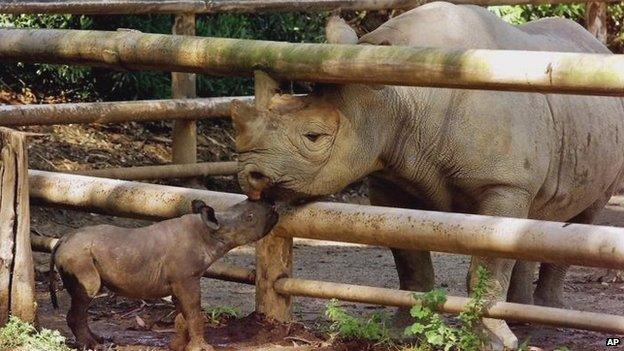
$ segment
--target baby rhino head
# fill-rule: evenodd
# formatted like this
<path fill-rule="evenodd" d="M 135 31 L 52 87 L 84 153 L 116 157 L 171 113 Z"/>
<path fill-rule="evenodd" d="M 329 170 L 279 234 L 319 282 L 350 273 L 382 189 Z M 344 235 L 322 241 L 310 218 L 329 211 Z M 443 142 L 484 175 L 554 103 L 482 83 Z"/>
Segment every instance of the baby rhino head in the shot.
<path fill-rule="evenodd" d="M 202 220 L 206 225 L 215 239 L 238 246 L 250 243 L 260 239 L 270 232 L 278 220 L 278 215 L 274 207 L 274 205 L 264 200 L 253 201 L 247 200 L 240 202 L 221 212 L 215 212 L 213 208 L 207 205 L 202 200 L 192 200 L 192 207 L 193 213 L 197 213 L 201 215 Z"/>

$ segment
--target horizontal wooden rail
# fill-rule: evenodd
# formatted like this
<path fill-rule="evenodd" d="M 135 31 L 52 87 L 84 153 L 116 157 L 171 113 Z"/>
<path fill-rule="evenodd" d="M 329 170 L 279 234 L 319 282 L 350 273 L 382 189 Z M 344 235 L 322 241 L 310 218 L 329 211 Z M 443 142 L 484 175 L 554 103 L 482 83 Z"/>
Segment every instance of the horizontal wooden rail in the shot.
<path fill-rule="evenodd" d="M 144 166 L 117 168 L 110 168 L 91 170 L 72 171 L 67 173 L 98 177 L 128 180 L 143 180 L 158 179 L 181 178 L 186 178 L 202 176 L 231 175 L 238 173 L 238 163 L 234 161 L 228 161 L 226 162 L 206 162 L 190 164 L 174 164 L 166 165 Z"/>
<path fill-rule="evenodd" d="M 230 12 L 245 13 L 268 12 L 314 11 L 326 11 L 338 8 L 345 10 L 375 10 L 412 8 L 432 1 L 430 0 L 216 0 L 212 1 L 196 0 L 77 0 L 35 1 L 8 0 L 0 3 L 0 13 L 20 14 L 25 13 L 59 13 L 82 14 L 128 14 L 151 13 L 211 13 Z M 457 4 L 472 4 L 484 6 L 501 5 L 549 4 L 577 3 L 582 1 L 574 0 L 449 0 L 449 2 Z M 618 2 L 615 0 L 600 0 L 606 2 Z"/>
<path fill-rule="evenodd" d="M 318 202 L 294 208 L 281 208 L 281 220 L 274 230 L 276 235 L 366 244 L 398 248 L 515 258 L 525 260 L 622 269 L 624 265 L 624 229 L 613 227 L 563 223 L 523 219 L 449 213 L 349 204 Z M 88 211 L 135 217 L 166 218 L 178 216 L 189 211 L 189 202 L 194 199 L 202 199 L 216 208 L 225 208 L 246 198 L 242 195 L 116 180 L 40 171 L 30 171 L 30 193 L 33 201 L 42 204 L 72 207 Z"/>
<path fill-rule="evenodd" d="M 204 277 L 252 285 L 255 285 L 255 270 L 219 262 L 214 262 L 203 275 Z M 36 235 L 31 235 L 31 243 L 33 251 L 50 253 L 58 241 L 60 239 Z"/>
<path fill-rule="evenodd" d="M 15 105 L 0 105 L 0 126 L 54 125 L 59 124 L 86 123 L 120 123 L 132 121 L 187 120 L 222 117 L 230 117 L 230 102 L 235 99 L 249 102 L 253 102 L 253 97 L 247 96 L 221 97 L 186 99 L 126 101 L 78 103 Z"/>
<path fill-rule="evenodd" d="M 250 76 L 256 70 L 261 70 L 278 79 L 346 83 L 365 83 L 457 88 L 624 96 L 624 55 L 500 50 L 468 50 L 395 46 L 309 44 L 216 38 L 204 38 L 145 33 L 40 29 L 0 29 L 0 61 L 17 61 L 89 65 L 128 69 L 151 69 L 192 72 L 231 76 Z"/>
<path fill-rule="evenodd" d="M 598 331 L 620 335 L 624 334 L 624 317 L 622 316 L 538 306 L 504 302 L 497 302 L 485 309 L 484 316 L 493 318 L 579 329 Z M 413 298 L 413 292 L 401 290 L 309 280 L 290 278 L 283 278 L 276 281 L 274 286 L 277 292 L 282 294 L 327 299 L 334 298 L 347 301 L 381 305 L 403 307 L 410 307 L 420 302 Z M 465 311 L 469 299 L 464 297 L 447 296 L 446 302 L 440 306 L 439 311 L 455 314 Z"/>

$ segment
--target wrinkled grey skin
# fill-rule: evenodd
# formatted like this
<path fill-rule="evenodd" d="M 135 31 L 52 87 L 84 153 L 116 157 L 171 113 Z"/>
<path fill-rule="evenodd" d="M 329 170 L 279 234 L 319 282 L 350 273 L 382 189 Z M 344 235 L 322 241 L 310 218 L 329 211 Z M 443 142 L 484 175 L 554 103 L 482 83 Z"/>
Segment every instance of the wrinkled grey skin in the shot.
<path fill-rule="evenodd" d="M 376 205 L 583 223 L 591 223 L 621 180 L 624 161 L 624 112 L 621 98 L 392 86 L 353 85 L 324 86 L 309 97 L 275 96 L 268 111 L 257 113 L 241 103 L 234 103 L 232 110 L 242 170 L 239 174 L 240 184 L 248 195 L 256 197 L 263 193 L 278 199 L 308 198 L 337 192 L 358 179 L 369 176 L 371 203 Z M 394 18 L 359 40 L 361 44 L 401 45 L 429 47 L 528 50 L 611 53 L 579 25 L 569 20 L 549 18 L 513 27 L 481 7 L 437 2 L 419 7 Z M 508 259 L 473 257 L 468 278 L 469 289 L 475 284 L 476 267 L 483 264 L 491 274 L 489 285 L 492 299 L 560 306 L 565 268 L 543 263 L 535 292 L 531 291 L 535 265 Z M 433 270 L 429 252 L 393 250 L 402 289 L 424 291 L 433 288 Z M 492 348 L 517 347 L 517 339 L 502 320 L 483 319 L 493 341 Z M 334 17 L 327 30 L 351 30 Z M 332 33 L 328 38 L 354 38 L 351 34 Z"/>
<path fill-rule="evenodd" d="M 278 216 L 271 204 L 263 201 L 243 201 L 222 212 L 216 212 L 200 200 L 193 200 L 193 213 L 140 228 L 122 228 L 109 225 L 101 225 L 82 228 L 76 232 L 64 236 L 54 249 L 51 262 L 51 273 L 56 265 L 65 286 L 71 297 L 71 306 L 67 316 L 67 321 L 79 344 L 91 349 L 103 341 L 88 328 L 88 305 L 103 286 L 119 295 L 134 298 L 157 298 L 172 295 L 178 314 L 175 320 L 176 334 L 170 346 L 175 351 L 195 351 L 214 350 L 203 339 L 203 320 L 200 303 L 200 277 L 213 262 L 235 247 L 259 240 L 269 232 L 276 223 Z M 52 276 L 50 289 L 53 305 L 57 305 Z"/>

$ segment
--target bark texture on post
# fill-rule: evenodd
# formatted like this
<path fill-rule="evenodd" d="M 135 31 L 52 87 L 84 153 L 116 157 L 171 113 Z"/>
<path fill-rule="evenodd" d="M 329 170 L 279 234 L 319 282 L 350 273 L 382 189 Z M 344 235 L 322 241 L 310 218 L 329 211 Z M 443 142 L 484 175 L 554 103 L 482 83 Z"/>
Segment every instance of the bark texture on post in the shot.
<path fill-rule="evenodd" d="M 502 50 L 469 50 L 396 46 L 309 44 L 232 39 L 121 32 L 39 29 L 0 29 L 0 61 L 17 61 L 90 65 L 117 68 L 153 69 L 192 72 L 231 76 L 250 76 L 256 70 L 263 70 L 276 79 L 339 83 L 388 84 L 454 88 L 624 96 L 624 55 Z"/>
<path fill-rule="evenodd" d="M 194 163 L 197 161 L 197 138 L 196 121 L 192 120 L 174 120 L 172 135 L 173 142 L 172 149 L 172 162 L 177 164 Z M 189 98 L 196 98 L 196 75 L 187 73 L 172 72 L 172 94 L 174 99 Z M 172 31 L 174 35 L 183 35 L 194 36 L 196 28 L 195 19 L 195 15 L 191 13 L 176 15 Z"/>
<path fill-rule="evenodd" d="M 585 21 L 586 29 L 597 38 L 601 42 L 606 45 L 607 41 L 607 4 L 603 2 L 586 2 L 586 8 Z"/>
<path fill-rule="evenodd" d="M 268 317 L 281 321 L 289 321 L 292 313 L 291 296 L 279 294 L 274 288 L 274 283 L 278 279 L 292 276 L 292 269 L 293 241 L 292 237 L 277 236 L 275 229 L 271 234 L 259 241 L 256 247 L 256 311 L 264 314 Z M 255 71 L 255 101 L 256 109 L 261 111 L 267 109 L 271 98 L 279 89 L 279 83 L 263 72 Z"/>
<path fill-rule="evenodd" d="M 27 160 L 27 151 L 23 134 L 4 128 L 0 128 L 1 165 L 0 206 L 0 325 L 6 323 L 9 315 L 15 315 L 25 322 L 34 323 L 36 318 L 36 308 L 34 284 L 34 270 L 30 238 L 29 196 Z"/>

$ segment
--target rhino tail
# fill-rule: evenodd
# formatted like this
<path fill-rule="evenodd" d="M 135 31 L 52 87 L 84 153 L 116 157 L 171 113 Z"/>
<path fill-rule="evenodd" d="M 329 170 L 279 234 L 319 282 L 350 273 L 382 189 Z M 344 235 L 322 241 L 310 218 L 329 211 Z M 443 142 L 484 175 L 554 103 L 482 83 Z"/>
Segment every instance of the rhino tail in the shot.
<path fill-rule="evenodd" d="M 49 282 L 49 290 L 50 298 L 52 305 L 54 309 L 58 309 L 59 305 L 58 304 L 58 300 L 56 292 L 56 282 L 58 278 L 56 273 L 55 266 L 55 260 L 56 252 L 62 240 L 59 240 L 52 249 L 51 252 L 49 271 L 49 276 L 48 274 Z"/>

